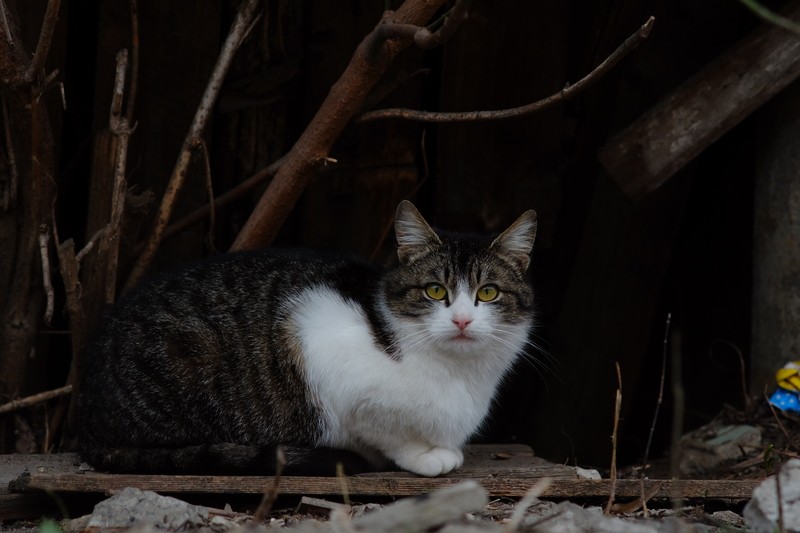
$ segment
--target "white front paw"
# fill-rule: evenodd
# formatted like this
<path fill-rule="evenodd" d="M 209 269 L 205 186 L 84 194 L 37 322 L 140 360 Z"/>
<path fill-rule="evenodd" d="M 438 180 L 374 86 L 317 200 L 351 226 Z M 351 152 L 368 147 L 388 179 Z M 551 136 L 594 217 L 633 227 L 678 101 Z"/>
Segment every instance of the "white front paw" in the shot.
<path fill-rule="evenodd" d="M 463 464 L 463 453 L 459 450 L 454 450 L 438 447 L 434 447 L 429 450 L 410 458 L 405 465 L 401 464 L 400 466 L 410 471 L 423 476 L 431 477 L 445 474 L 457 468 Z"/>

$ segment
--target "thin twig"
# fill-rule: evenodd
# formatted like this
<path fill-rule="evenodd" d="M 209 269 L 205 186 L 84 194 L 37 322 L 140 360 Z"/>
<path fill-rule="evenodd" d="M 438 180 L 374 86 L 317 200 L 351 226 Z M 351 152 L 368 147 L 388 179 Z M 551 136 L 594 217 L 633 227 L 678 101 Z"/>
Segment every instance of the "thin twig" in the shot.
<path fill-rule="evenodd" d="M 79 266 L 85 256 L 89 254 L 99 240 L 104 238 L 110 229 L 109 225 L 107 224 L 97 231 L 78 253 L 75 255 L 75 259 Z"/>
<path fill-rule="evenodd" d="M 680 330 L 675 330 L 672 335 L 671 358 L 671 372 L 673 403 L 673 410 L 670 455 L 670 475 L 671 479 L 678 479 L 679 475 L 680 455 L 679 451 L 681 434 L 683 430 L 683 426 L 685 403 L 685 393 L 682 381 L 682 366 L 681 343 L 682 336 Z M 680 507 L 680 499 L 678 494 L 672 494 L 673 506 L 676 509 Z"/>
<path fill-rule="evenodd" d="M 740 2 L 757 15 L 764 20 L 770 23 L 797 34 L 800 35 L 800 24 L 775 12 L 764 6 L 755 0 L 740 0 Z"/>
<path fill-rule="evenodd" d="M 658 485 L 652 486 L 649 491 L 645 492 L 644 487 L 644 481 L 642 481 L 642 491 L 640 497 L 633 501 L 625 503 L 616 503 L 612 506 L 611 511 L 617 514 L 627 514 L 635 512 L 641 508 L 645 517 L 649 517 L 649 512 L 647 509 L 647 502 L 657 494 L 660 488 Z"/>
<path fill-rule="evenodd" d="M 144 248 L 137 260 L 124 287 L 123 292 L 127 292 L 136 285 L 149 267 L 159 246 L 172 213 L 177 196 L 182 187 L 186 177 L 194 140 L 201 137 L 218 96 L 234 55 L 251 26 L 259 0 L 246 0 L 240 7 L 219 56 L 192 123 L 185 138 L 177 161 L 171 175 L 155 218 L 155 222 Z"/>
<path fill-rule="evenodd" d="M 545 477 L 538 480 L 534 484 L 525 494 L 516 505 L 503 531 L 513 532 L 518 531 L 527 510 L 549 487 L 553 481 L 549 478 Z"/>
<path fill-rule="evenodd" d="M 124 91 L 128 65 L 128 49 L 121 49 L 116 56 L 115 76 L 109 115 L 110 117 L 110 129 L 112 130 L 120 128 L 120 121 L 122 117 L 122 108 L 124 97 Z"/>
<path fill-rule="evenodd" d="M 55 26 L 58 19 L 58 13 L 60 5 L 60 0 L 49 0 L 42 25 L 37 46 L 32 59 L 22 76 L 23 83 L 31 83 L 37 74 L 43 67 L 51 46 Z"/>
<path fill-rule="evenodd" d="M 606 515 L 610 514 L 612 508 L 614 503 L 617 480 L 617 448 L 618 428 L 620 416 L 622 396 L 622 380 L 619 362 L 615 362 L 618 384 L 618 388 L 616 392 L 613 428 L 611 439 L 612 441 L 612 450 L 610 470 L 610 491 L 609 498 L 605 510 Z"/>
<path fill-rule="evenodd" d="M 349 491 L 347 481 L 344 470 L 344 466 L 341 462 L 337 462 L 336 467 L 336 477 L 339 483 L 342 497 L 343 501 L 346 505 L 350 506 L 350 502 Z"/>
<path fill-rule="evenodd" d="M 764 397 L 777 423 L 783 434 L 787 444 L 791 444 L 792 440 L 790 437 L 788 432 L 780 419 L 776 410 L 772 403 L 768 400 L 770 399 L 764 390 Z"/>
<path fill-rule="evenodd" d="M 214 243 L 214 233 L 216 225 L 216 219 L 215 200 L 209 155 L 205 141 L 200 137 L 197 141 L 197 148 L 200 152 L 201 160 L 202 158 L 209 204 L 209 222 L 207 238 L 207 245 L 212 252 L 217 252 Z"/>
<path fill-rule="evenodd" d="M 6 153 L 9 169 L 9 181 L 7 198 L 4 198 L 4 209 L 6 210 L 16 204 L 18 181 L 18 171 L 13 141 L 13 137 L 11 133 L 10 117 L 7 106 L 5 95 L 2 95 L 2 106 L 4 129 L 6 144 Z M 4 3 L 0 0 L 0 4 Z"/>
<path fill-rule="evenodd" d="M 662 362 L 658 397 L 649 433 L 644 452 L 642 473 L 645 473 L 649 458 L 649 454 L 663 399 L 668 349 L 669 336 L 671 321 L 671 314 L 669 311 L 666 316 L 664 335 L 662 343 Z M 641 488 L 644 505 L 643 510 L 645 516 L 648 516 L 648 511 L 644 497 L 644 477 L 643 475 Z"/>
<path fill-rule="evenodd" d="M 2 0 L 0 0 L 0 25 L 2 29 L 10 48 L 16 47 L 12 37 L 6 11 L 5 2 Z"/>
<path fill-rule="evenodd" d="M 219 209 L 231 203 L 238 198 L 259 185 L 276 174 L 284 159 L 283 157 L 256 173 L 230 190 L 222 194 L 214 200 L 213 207 L 209 204 L 198 209 L 166 228 L 162 238 L 162 242 L 172 238 L 194 225 L 204 220 L 210 213 L 214 209 Z M 139 246 L 135 253 L 139 253 L 144 246 Z"/>
<path fill-rule="evenodd" d="M 423 129 L 421 136 L 421 154 L 423 165 L 423 173 L 422 177 L 409 192 L 402 198 L 409 201 L 419 190 L 427 180 L 429 175 L 429 167 L 426 147 L 425 142 L 427 129 Z M 378 241 L 370 254 L 370 261 L 375 261 L 391 231 L 394 224 L 394 210 L 388 217 Z"/>
<path fill-rule="evenodd" d="M 434 112 L 397 108 L 378 110 L 365 113 L 356 118 L 355 123 L 360 123 L 391 118 L 433 123 L 466 122 L 496 120 L 500 120 L 532 114 L 575 96 L 597 81 L 619 62 L 623 58 L 649 36 L 655 19 L 651 16 L 640 28 L 620 45 L 617 49 L 592 71 L 573 85 L 567 85 L 561 91 L 541 100 L 518 107 L 504 110 L 456 112 Z"/>
<path fill-rule="evenodd" d="M 109 121 L 109 130 L 118 138 L 115 162 L 113 188 L 111 202 L 111 212 L 107 236 L 108 254 L 106 260 L 105 291 L 105 303 L 114 303 L 116 293 L 120 238 L 127 186 L 126 175 L 126 170 L 129 138 L 133 131 L 126 116 L 122 115 L 122 107 L 128 62 L 128 51 L 124 49 L 117 54 L 116 61 L 116 74 Z"/>
<path fill-rule="evenodd" d="M 257 524 L 262 522 L 269 513 L 277 497 L 280 482 L 283 469 L 286 464 L 286 456 L 281 447 L 276 448 L 276 469 L 272 484 L 265 492 L 260 503 L 253 516 L 253 522 Z"/>
<path fill-rule="evenodd" d="M 67 104 L 65 91 L 64 87 L 64 83 L 59 81 L 58 86 L 62 104 L 62 107 L 63 111 L 67 111 Z"/>
<path fill-rule="evenodd" d="M 50 228 L 45 224 L 41 224 L 39 236 L 38 240 L 41 258 L 43 281 L 43 286 L 46 296 L 46 307 L 44 315 L 44 321 L 50 327 L 54 312 L 54 292 L 52 284 L 51 271 L 49 257 L 48 245 L 50 238 Z"/>
<path fill-rule="evenodd" d="M 5 414 L 11 412 L 40 403 L 57 397 L 67 395 L 72 392 L 72 385 L 67 385 L 56 389 L 39 393 L 23 398 L 11 401 L 0 406 L 0 414 Z"/>
<path fill-rule="evenodd" d="M 747 377 L 746 368 L 744 357 L 740 349 L 732 342 L 722 339 L 715 339 L 711 341 L 709 348 L 709 357 L 711 357 L 715 344 L 721 344 L 730 348 L 737 354 L 740 368 L 740 379 L 742 390 L 745 411 L 749 413 L 752 407 L 752 403 L 747 391 L 747 385 L 746 381 Z"/>

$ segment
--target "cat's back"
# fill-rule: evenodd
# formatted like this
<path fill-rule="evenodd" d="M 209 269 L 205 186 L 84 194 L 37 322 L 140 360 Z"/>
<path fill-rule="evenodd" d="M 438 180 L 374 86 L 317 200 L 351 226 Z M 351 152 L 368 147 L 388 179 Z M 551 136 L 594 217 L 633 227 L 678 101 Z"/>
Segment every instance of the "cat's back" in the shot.
<path fill-rule="evenodd" d="M 364 289 L 378 283 L 379 273 L 367 264 L 344 256 L 318 254 L 302 250 L 269 250 L 223 254 L 147 280 L 110 310 L 105 321 L 105 331 L 114 333 L 137 332 L 129 327 L 137 323 L 145 323 L 149 326 L 184 329 L 196 326 L 195 320 L 207 325 L 236 334 L 237 328 L 264 327 L 260 320 L 271 320 L 286 313 L 297 296 L 320 286 L 339 292 L 360 305 L 370 305 L 368 298 L 370 292 Z"/>
<path fill-rule="evenodd" d="M 335 294 L 363 316 L 370 316 L 380 274 L 366 264 L 346 257 L 321 255 L 303 251 L 266 250 L 222 255 L 148 280 L 112 308 L 102 322 L 99 333 L 86 354 L 85 376 L 81 396 L 82 433 L 133 446 L 186 445 L 202 442 L 279 443 L 314 444 L 321 430 L 319 413 L 307 390 L 302 359 L 290 321 L 295 308 L 312 294 Z"/>

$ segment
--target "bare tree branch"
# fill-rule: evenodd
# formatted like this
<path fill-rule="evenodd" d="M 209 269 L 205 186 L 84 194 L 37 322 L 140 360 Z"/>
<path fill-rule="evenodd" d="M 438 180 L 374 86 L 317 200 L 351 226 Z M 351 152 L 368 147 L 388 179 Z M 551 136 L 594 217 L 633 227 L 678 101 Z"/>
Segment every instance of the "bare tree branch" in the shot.
<path fill-rule="evenodd" d="M 773 11 L 755 0 L 740 0 L 740 2 L 757 15 L 768 22 L 800 35 L 800 25 L 791 19 Z"/>
<path fill-rule="evenodd" d="M 54 29 L 58 18 L 58 13 L 60 5 L 60 0 L 49 0 L 42 25 L 37 46 L 32 59 L 22 76 L 22 82 L 28 84 L 32 82 L 37 74 L 43 67 L 51 46 Z"/>
<path fill-rule="evenodd" d="M 197 141 L 197 146 L 202 160 L 206 182 L 206 188 L 209 202 L 207 205 L 208 209 L 209 221 L 207 239 L 207 245 L 213 252 L 217 252 L 214 243 L 214 230 L 216 226 L 216 204 L 214 195 L 213 184 L 210 161 L 207 147 L 205 142 L 201 137 Z"/>
<path fill-rule="evenodd" d="M 40 226 L 39 241 L 39 246 L 41 259 L 43 279 L 43 286 L 46 297 L 46 304 L 44 316 L 44 321 L 48 326 L 51 324 L 54 312 L 54 292 L 52 284 L 51 270 L 50 266 L 48 246 L 50 238 L 50 230 L 45 223 Z"/>
<path fill-rule="evenodd" d="M 9 179 L 7 191 L 3 198 L 3 210 L 7 210 L 16 204 L 18 184 L 18 170 L 15 152 L 11 130 L 10 118 L 5 95 L 1 95 L 2 102 L 3 122 L 6 145 L 6 156 L 8 161 L 9 171 Z M 0 5 L 2 5 L 2 0 L 0 0 Z"/>
<path fill-rule="evenodd" d="M 88 255 L 100 239 L 104 239 L 110 228 L 108 224 L 96 232 L 84 246 L 75 256 L 77 262 L 79 267 L 81 262 L 86 255 Z"/>
<path fill-rule="evenodd" d="M 559 92 L 541 100 L 518 107 L 504 110 L 457 112 L 433 112 L 396 108 L 378 110 L 365 113 L 358 117 L 354 122 L 361 123 L 390 118 L 430 123 L 471 122 L 476 121 L 501 120 L 532 114 L 575 96 L 597 81 L 618 63 L 624 57 L 648 37 L 654 23 L 654 17 L 650 17 L 638 30 L 627 39 L 607 58 L 591 72 L 573 85 L 568 85 Z"/>
<path fill-rule="evenodd" d="M 23 398 L 11 401 L 0 406 L 0 414 L 3 414 L 11 412 L 27 407 L 61 396 L 67 395 L 72 392 L 72 385 L 67 385 L 56 389 L 43 392 Z"/>
<path fill-rule="evenodd" d="M 81 373 L 81 356 L 87 341 L 88 333 L 85 310 L 82 300 L 82 289 L 79 279 L 79 263 L 76 257 L 73 239 L 68 239 L 57 246 L 57 252 L 62 280 L 65 288 L 66 306 L 69 317 L 71 337 L 72 357 L 66 382 L 66 386 L 75 387 L 75 394 L 70 398 L 70 402 L 61 402 L 57 405 L 51 421 L 51 431 L 54 435 L 58 431 L 66 413 L 74 416 L 76 403 L 75 399 L 79 393 L 79 382 L 78 377 Z"/>
<path fill-rule="evenodd" d="M 135 264 L 122 292 L 128 292 L 141 278 L 147 270 L 154 257 L 172 213 L 177 196 L 184 183 L 191 158 L 192 143 L 202 135 L 234 55 L 251 27 L 259 0 L 245 0 L 237 13 L 229 33 L 225 41 L 192 123 L 185 138 L 177 161 L 169 180 L 156 216 L 153 228 L 142 252 Z"/>
<path fill-rule="evenodd" d="M 389 40 L 383 46 L 375 47 L 375 32 L 385 23 L 420 26 L 430 19 L 446 0 L 406 0 L 396 12 L 388 12 L 374 30 L 362 40 L 343 74 L 333 86 L 316 114 L 286 157 L 285 161 L 267 188 L 233 245 L 232 250 L 252 249 L 270 244 L 276 235 L 320 163 L 327 157 L 332 146 L 350 120 L 360 111 L 366 98 L 396 56 L 411 44 L 405 40 Z"/>
<path fill-rule="evenodd" d="M 422 49 L 431 49 L 440 46 L 450 38 L 458 27 L 467 17 L 467 13 L 470 0 L 458 0 L 451 10 L 444 16 L 444 20 L 441 27 L 433 33 L 427 28 L 423 28 L 414 35 L 415 44 Z"/>
<path fill-rule="evenodd" d="M 432 49 L 447 41 L 467 15 L 467 7 L 471 0 L 457 0 L 455 6 L 443 17 L 444 21 L 441 27 L 433 32 L 427 27 L 414 24 L 393 22 L 395 13 L 387 10 L 383 15 L 381 21 L 367 37 L 366 60 L 372 61 L 378 58 L 382 48 L 388 41 L 396 39 L 404 41 L 407 46 L 412 42 L 421 49 Z"/>
<path fill-rule="evenodd" d="M 0 25 L 6 38 L 9 47 L 14 47 L 15 45 L 12 34 L 10 28 L 6 12 L 5 1 L 0 0 Z"/>
<path fill-rule="evenodd" d="M 267 167 L 259 171 L 230 190 L 222 194 L 214 200 L 213 207 L 209 204 L 198 209 L 166 228 L 162 238 L 162 242 L 172 238 L 208 217 L 213 209 L 218 209 L 227 205 L 265 181 L 269 178 L 274 176 L 284 161 L 284 156 L 271 164 Z M 143 246 L 137 248 L 136 253 L 139 253 Z"/>
<path fill-rule="evenodd" d="M 133 131 L 126 116 L 122 114 L 122 106 L 128 61 L 128 51 L 124 49 L 117 54 L 116 63 L 116 74 L 109 121 L 109 129 L 118 138 L 114 174 L 114 183 L 111 202 L 111 213 L 107 235 L 108 255 L 106 263 L 105 290 L 105 303 L 111 303 L 115 300 L 120 238 L 127 186 L 126 175 L 126 169 L 129 138 Z"/>

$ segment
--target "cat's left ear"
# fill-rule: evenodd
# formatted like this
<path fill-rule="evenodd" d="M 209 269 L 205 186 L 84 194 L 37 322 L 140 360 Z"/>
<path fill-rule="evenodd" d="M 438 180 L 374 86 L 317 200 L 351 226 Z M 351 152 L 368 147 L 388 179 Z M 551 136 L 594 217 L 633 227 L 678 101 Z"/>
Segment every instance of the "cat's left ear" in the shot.
<path fill-rule="evenodd" d="M 526 271 L 530 262 L 530 255 L 536 235 L 537 225 L 537 214 L 534 210 L 529 210 L 524 213 L 507 229 L 496 238 L 492 243 L 490 248 L 497 253 L 504 255 L 508 257 L 518 264 L 522 272 Z"/>
<path fill-rule="evenodd" d="M 435 232 L 428 224 L 412 203 L 404 200 L 398 205 L 395 221 L 395 229 L 398 246 L 397 252 L 401 264 L 406 264 L 427 253 L 432 249 L 441 244 L 441 240 Z"/>

